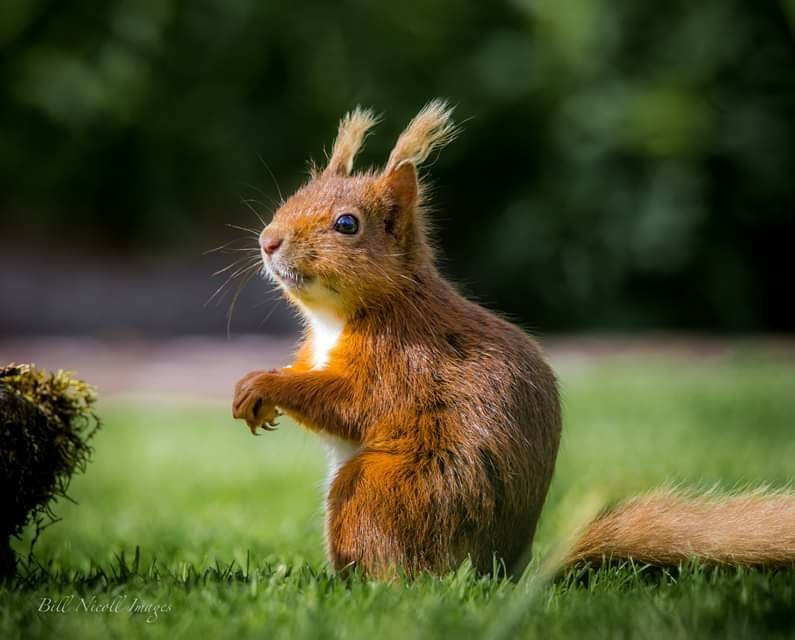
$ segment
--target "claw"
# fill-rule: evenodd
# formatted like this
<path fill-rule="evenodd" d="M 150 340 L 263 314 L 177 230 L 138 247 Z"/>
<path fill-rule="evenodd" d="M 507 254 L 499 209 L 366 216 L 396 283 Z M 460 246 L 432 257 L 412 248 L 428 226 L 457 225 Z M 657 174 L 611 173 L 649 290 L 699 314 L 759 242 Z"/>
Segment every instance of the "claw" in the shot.
<path fill-rule="evenodd" d="M 281 416 L 285 414 L 281 411 L 271 405 L 264 407 L 267 401 L 260 397 L 256 397 L 252 398 L 250 392 L 248 395 L 244 395 L 234 403 L 233 416 L 244 419 L 252 435 L 259 435 L 257 430 L 261 427 L 263 431 L 275 431 L 277 426 L 276 420 Z M 244 408 L 251 401 L 250 409 Z M 266 419 L 262 414 L 267 415 L 269 419 Z"/>

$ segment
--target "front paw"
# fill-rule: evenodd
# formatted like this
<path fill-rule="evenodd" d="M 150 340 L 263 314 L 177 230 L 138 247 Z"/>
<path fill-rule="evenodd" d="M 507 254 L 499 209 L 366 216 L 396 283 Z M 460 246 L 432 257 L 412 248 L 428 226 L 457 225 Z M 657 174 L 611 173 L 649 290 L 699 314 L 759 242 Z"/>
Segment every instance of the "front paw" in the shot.
<path fill-rule="evenodd" d="M 268 431 L 274 430 L 276 420 L 281 414 L 267 395 L 267 377 L 272 374 L 268 372 L 256 371 L 245 375 L 236 385 L 233 403 L 233 418 L 238 419 L 244 419 L 251 432 L 255 435 L 258 428 Z"/>

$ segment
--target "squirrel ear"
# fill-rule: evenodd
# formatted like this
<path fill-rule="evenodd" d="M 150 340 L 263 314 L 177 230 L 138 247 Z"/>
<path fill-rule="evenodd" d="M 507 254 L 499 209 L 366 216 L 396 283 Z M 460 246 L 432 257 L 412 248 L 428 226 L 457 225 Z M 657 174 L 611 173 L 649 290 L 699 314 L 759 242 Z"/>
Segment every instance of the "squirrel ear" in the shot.
<path fill-rule="evenodd" d="M 353 166 L 354 158 L 362 146 L 368 131 L 379 122 L 380 118 L 370 109 L 364 110 L 357 106 L 353 111 L 346 114 L 339 124 L 337 137 L 334 143 L 327 167 L 324 171 L 324 175 L 335 175 L 346 176 L 350 174 Z"/>
<path fill-rule="evenodd" d="M 383 187 L 388 194 L 391 201 L 398 206 L 400 210 L 405 210 L 413 206 L 416 202 L 419 189 L 416 170 L 413 164 L 409 162 L 404 162 L 392 170 L 385 173 L 382 178 Z"/>
<path fill-rule="evenodd" d="M 427 160 L 431 153 L 443 147 L 454 139 L 459 131 L 452 120 L 453 109 L 445 100 L 435 99 L 422 108 L 418 114 L 414 117 L 399 137 L 390 155 L 386 165 L 386 172 L 394 171 L 404 163 L 410 163 L 417 167 Z"/>

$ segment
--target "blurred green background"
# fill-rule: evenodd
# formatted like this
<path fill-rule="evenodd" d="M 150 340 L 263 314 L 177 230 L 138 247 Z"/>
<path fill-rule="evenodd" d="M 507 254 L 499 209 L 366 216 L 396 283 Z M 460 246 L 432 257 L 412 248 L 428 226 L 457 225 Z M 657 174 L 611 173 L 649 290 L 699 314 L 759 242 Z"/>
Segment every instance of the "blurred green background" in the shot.
<path fill-rule="evenodd" d="M 308 157 L 322 158 L 341 114 L 356 104 L 371 105 L 386 115 L 363 155 L 362 165 L 382 163 L 402 125 L 430 98 L 443 95 L 455 104 L 466 131 L 433 165 L 438 240 L 445 257 L 444 270 L 478 298 L 543 331 L 666 328 L 781 332 L 795 328 L 795 311 L 780 295 L 788 290 L 795 195 L 795 2 L 600 0 L 521 0 L 485 3 L 403 1 L 399 3 L 235 0 L 159 1 L 5 0 L 0 17 L 0 246 L 6 256 L 0 292 L 16 300 L 92 256 L 87 272 L 104 272 L 103 265 L 144 260 L 154 274 L 174 274 L 156 306 L 175 309 L 147 329 L 218 331 L 223 323 L 184 325 L 214 288 L 199 253 L 231 237 L 223 223 L 256 224 L 240 199 L 251 199 L 267 215 L 278 192 L 267 172 L 271 170 L 286 193 L 303 181 Z M 39 328 L 81 331 L 91 326 L 67 319 L 58 305 L 42 308 L 40 295 L 14 316 L 7 306 L 0 314 L 0 332 L 29 330 L 33 307 L 60 320 Z M 256 329 L 265 313 L 242 304 L 242 329 Z M 104 299 L 88 286 L 73 294 L 84 305 Z M 177 305 L 174 289 L 196 291 Z M 177 286 L 180 279 L 204 282 L 195 288 Z M 18 274 L 37 270 L 39 280 L 26 280 Z M 118 318 L 94 320 L 111 328 Z"/>

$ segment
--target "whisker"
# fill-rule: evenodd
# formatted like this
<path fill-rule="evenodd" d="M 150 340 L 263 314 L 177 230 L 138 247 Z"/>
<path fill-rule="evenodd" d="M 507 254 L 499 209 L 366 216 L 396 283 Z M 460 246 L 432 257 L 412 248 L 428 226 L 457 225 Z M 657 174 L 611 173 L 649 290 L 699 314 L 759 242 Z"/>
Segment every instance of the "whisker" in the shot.
<path fill-rule="evenodd" d="M 244 231 L 255 236 L 259 238 L 260 232 L 253 229 L 232 224 L 226 224 L 227 227 L 237 230 Z"/>
<path fill-rule="evenodd" d="M 284 204 L 284 198 L 277 180 L 274 174 L 268 165 L 264 160 L 261 155 L 258 154 L 258 158 L 265 168 L 269 174 L 273 182 L 279 196 L 280 204 Z"/>
<path fill-rule="evenodd" d="M 243 256 L 229 265 L 223 268 L 218 270 L 211 275 L 214 277 L 220 275 L 240 265 L 241 262 L 247 260 L 253 264 L 254 260 L 253 256 Z"/>
<path fill-rule="evenodd" d="M 257 273 L 257 271 L 249 271 L 243 278 L 236 288 L 228 310 L 226 315 L 227 319 L 227 338 L 231 338 L 231 323 L 234 310 L 238 299 L 243 290 L 248 283 Z"/>
<path fill-rule="evenodd" d="M 262 328 L 273 314 L 277 308 L 275 304 L 271 306 L 271 309 L 258 325 L 258 328 Z"/>
<path fill-rule="evenodd" d="M 249 242 L 250 239 L 243 237 L 233 239 L 214 248 L 204 251 L 201 255 L 207 255 L 213 253 L 221 252 L 228 248 L 232 245 L 239 242 Z M 235 250 L 234 248 L 229 250 Z"/>
<path fill-rule="evenodd" d="M 264 198 L 265 198 L 272 208 L 279 208 L 281 202 L 277 198 L 270 194 L 266 192 L 262 189 L 250 183 L 245 183 L 245 186 L 260 194 Z M 264 208 L 268 208 L 267 206 Z"/>
<path fill-rule="evenodd" d="M 257 218 L 263 227 L 268 225 L 264 220 L 260 214 L 254 207 L 251 203 L 256 203 L 263 204 L 256 200 L 241 198 L 241 203 L 245 205 Z"/>
<path fill-rule="evenodd" d="M 229 276 L 225 282 L 215 291 L 205 303 L 205 307 L 223 291 L 227 285 L 233 281 L 236 278 L 258 267 L 258 264 L 255 262 L 243 267 L 242 267 Z M 221 296 L 219 303 L 223 297 L 225 296 Z"/>
<path fill-rule="evenodd" d="M 244 198 L 243 201 L 249 203 L 258 205 L 264 209 L 267 209 L 268 207 L 267 203 L 266 203 L 261 200 L 254 198 Z M 273 198 L 269 196 L 265 196 L 270 200 L 274 203 Z"/>

